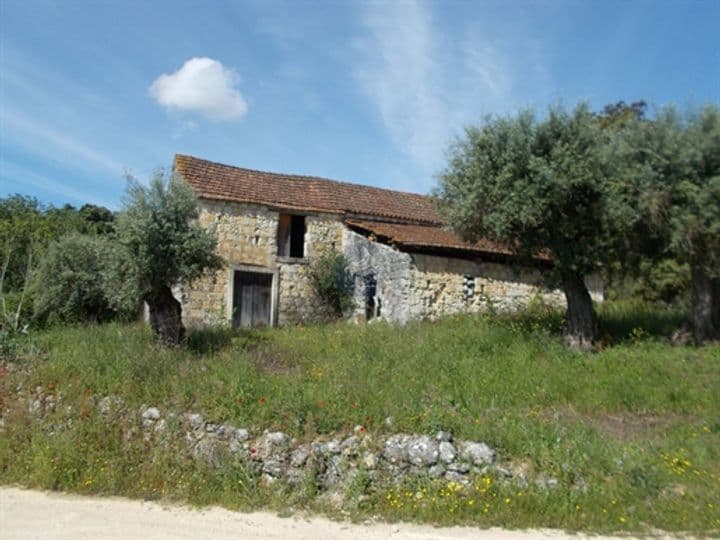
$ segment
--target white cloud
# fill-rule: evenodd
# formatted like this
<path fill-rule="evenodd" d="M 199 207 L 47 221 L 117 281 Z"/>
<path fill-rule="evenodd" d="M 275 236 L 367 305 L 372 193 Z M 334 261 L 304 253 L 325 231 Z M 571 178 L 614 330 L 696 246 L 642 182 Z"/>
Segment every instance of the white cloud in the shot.
<path fill-rule="evenodd" d="M 238 76 L 234 71 L 223 66 L 219 61 L 205 57 L 197 57 L 187 60 L 179 70 L 173 73 L 160 75 L 151 85 L 150 93 L 157 102 L 167 108 L 200 113 L 212 121 L 237 121 L 242 119 L 247 111 L 247 103 L 237 89 Z"/>

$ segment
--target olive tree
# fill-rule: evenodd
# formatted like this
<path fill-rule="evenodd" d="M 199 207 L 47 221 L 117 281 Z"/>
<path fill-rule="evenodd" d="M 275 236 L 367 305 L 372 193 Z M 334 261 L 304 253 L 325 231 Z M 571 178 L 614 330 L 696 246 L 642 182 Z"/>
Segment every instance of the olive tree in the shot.
<path fill-rule="evenodd" d="M 627 125 L 613 137 L 609 150 L 612 155 L 611 187 L 617 202 L 610 210 L 612 219 L 627 225 L 623 236 L 626 242 L 626 251 L 638 253 L 643 257 L 671 257 L 678 263 L 689 266 L 691 287 L 691 316 L 695 339 L 699 342 L 720 338 L 720 111 L 717 106 L 709 105 L 697 111 L 682 115 L 673 107 L 665 107 L 651 120 L 639 119 Z"/>
<path fill-rule="evenodd" d="M 586 105 L 582 104 L 570 112 L 558 107 L 549 109 L 546 118 L 539 120 L 529 111 L 510 117 L 488 117 L 481 126 L 467 128 L 464 135 L 450 149 L 448 166 L 440 176 L 440 185 L 437 191 L 442 210 L 450 226 L 469 242 L 484 237 L 506 245 L 515 251 L 517 264 L 524 264 L 544 251 L 554 262 L 548 277 L 551 283 L 560 285 L 567 300 L 566 335 L 571 345 L 586 349 L 598 335 L 597 316 L 584 278 L 599 269 L 599 264 L 608 254 L 611 223 L 606 218 L 607 192 L 602 148 L 606 132 Z"/>
<path fill-rule="evenodd" d="M 123 206 L 115 221 L 115 234 L 116 246 L 108 262 L 106 294 L 116 308 L 128 307 L 142 300 L 148 305 L 150 323 L 160 342 L 172 345 L 179 344 L 184 334 L 181 305 L 172 292 L 173 286 L 190 283 L 205 272 L 221 268 L 222 262 L 216 252 L 216 241 L 213 235 L 195 222 L 198 215 L 197 200 L 193 191 L 177 175 L 167 175 L 160 171 L 155 174 L 147 187 L 130 177 Z"/>

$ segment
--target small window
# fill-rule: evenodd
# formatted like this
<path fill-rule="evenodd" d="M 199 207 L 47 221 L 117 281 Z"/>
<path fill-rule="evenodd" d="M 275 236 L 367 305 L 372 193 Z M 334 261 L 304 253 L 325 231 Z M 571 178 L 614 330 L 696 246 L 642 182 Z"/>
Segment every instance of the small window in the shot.
<path fill-rule="evenodd" d="M 278 226 L 278 256 L 283 257 L 304 258 L 304 243 L 306 227 L 305 222 L 305 216 L 299 215 L 280 214 Z"/>
<path fill-rule="evenodd" d="M 475 294 L 475 278 L 470 275 L 465 275 L 463 283 L 463 295 L 466 300 L 469 300 L 473 298 Z"/>

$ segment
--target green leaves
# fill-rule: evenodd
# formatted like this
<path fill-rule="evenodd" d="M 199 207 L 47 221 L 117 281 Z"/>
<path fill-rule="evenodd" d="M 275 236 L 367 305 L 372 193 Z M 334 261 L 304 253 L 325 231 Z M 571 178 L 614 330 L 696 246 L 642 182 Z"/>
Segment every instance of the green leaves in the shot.
<path fill-rule="evenodd" d="M 464 139 L 457 141 L 451 150 L 449 166 L 441 176 L 438 194 L 445 202 L 445 215 L 452 227 L 469 240 L 484 237 L 515 246 L 518 255 L 526 259 L 542 250 L 550 249 L 556 262 L 584 273 L 596 270 L 605 250 L 602 233 L 607 226 L 604 220 L 602 189 L 605 179 L 600 150 L 605 135 L 586 105 L 581 104 L 570 113 L 556 107 L 549 110 L 546 119 L 540 121 L 529 111 L 520 112 L 516 117 L 487 118 L 483 126 L 468 128 Z"/>
<path fill-rule="evenodd" d="M 188 283 L 201 276 L 204 271 L 220 268 L 223 262 L 215 253 L 216 239 L 207 231 L 194 223 L 198 216 L 197 201 L 194 193 L 180 178 L 173 175 L 168 177 L 161 172 L 157 172 L 147 187 L 130 177 L 123 208 L 119 214 L 116 226 L 117 249 L 113 256 L 110 268 L 111 278 L 123 290 L 130 290 L 135 297 L 136 302 L 163 286 L 171 287 L 179 283 Z M 119 294 L 114 294 L 114 301 L 121 304 L 127 301 Z"/>
<path fill-rule="evenodd" d="M 61 238 L 51 244 L 42 259 L 34 276 L 32 285 L 34 302 L 33 308 L 35 320 L 53 322 L 67 322 L 104 321 L 116 315 L 110 308 L 104 294 L 102 271 L 109 248 L 108 243 L 99 237 L 72 233 Z"/>
<path fill-rule="evenodd" d="M 651 119 L 646 118 L 644 101 L 627 106 L 623 102 L 607 107 L 602 115 L 595 115 L 582 103 L 571 112 L 552 107 L 541 122 L 528 112 L 505 118 L 488 118 L 481 127 L 467 128 L 465 136 L 452 147 L 448 167 L 440 177 L 439 195 L 445 216 L 452 227 L 469 240 L 483 236 L 515 247 L 519 263 L 546 248 L 554 259 L 553 279 L 569 273 L 584 276 L 601 268 L 623 268 L 625 272 L 645 272 L 651 263 L 663 264 L 671 258 L 680 266 L 689 264 L 695 275 L 714 280 L 720 279 L 720 110 L 714 104 L 682 116 L 673 106 L 662 109 Z M 720 298 L 705 300 L 710 307 L 707 311 L 720 320 Z"/>
<path fill-rule="evenodd" d="M 340 317 L 343 312 L 353 306 L 352 290 L 353 280 L 348 268 L 348 262 L 344 255 L 334 250 L 329 250 L 312 261 L 307 271 L 312 286 L 318 296 L 332 312 L 334 316 Z"/>

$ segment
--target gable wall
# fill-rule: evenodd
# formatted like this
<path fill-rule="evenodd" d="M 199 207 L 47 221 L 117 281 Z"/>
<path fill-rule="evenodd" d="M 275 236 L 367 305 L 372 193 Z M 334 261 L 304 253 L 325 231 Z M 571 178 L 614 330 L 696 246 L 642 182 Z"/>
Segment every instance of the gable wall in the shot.
<path fill-rule="evenodd" d="M 278 310 L 276 315 L 278 324 L 293 324 L 322 315 L 322 307 L 314 297 L 314 293 L 304 272 L 306 265 L 301 262 L 288 262 L 277 257 L 277 230 L 279 218 L 279 211 L 258 205 L 200 200 L 199 224 L 214 232 L 218 241 L 218 253 L 226 263 L 225 267 L 210 275 L 205 276 L 177 292 L 183 306 L 183 320 L 189 326 L 199 326 L 226 323 L 230 320 L 232 307 L 232 276 L 235 269 L 272 273 L 274 277 L 273 293 Z M 311 258 L 334 245 L 337 249 L 341 249 L 343 225 L 335 215 L 306 215 L 305 258 Z"/>

